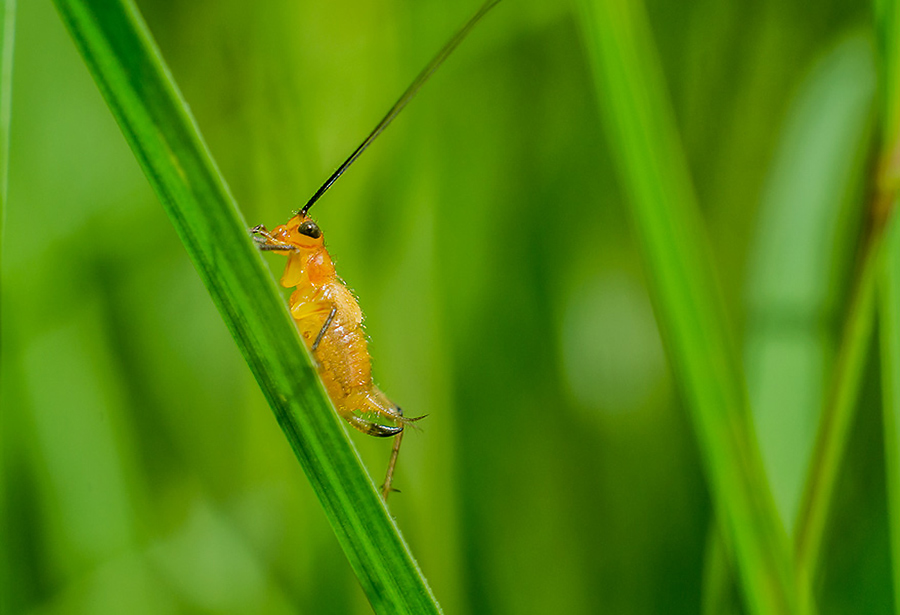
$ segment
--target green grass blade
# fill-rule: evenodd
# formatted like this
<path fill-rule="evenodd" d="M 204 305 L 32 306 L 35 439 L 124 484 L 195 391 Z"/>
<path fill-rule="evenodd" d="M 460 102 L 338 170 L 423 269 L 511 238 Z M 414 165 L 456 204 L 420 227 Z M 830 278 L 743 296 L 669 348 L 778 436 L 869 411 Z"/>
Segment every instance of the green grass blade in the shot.
<path fill-rule="evenodd" d="M 745 358 L 749 391 L 763 457 L 781 518 L 791 535 L 816 434 L 815 428 L 826 391 L 825 381 L 833 366 L 830 350 L 838 342 L 821 323 L 831 321 L 840 312 L 861 222 L 859 194 L 863 175 L 868 172 L 868 153 L 871 145 L 874 74 L 871 46 L 863 36 L 847 37 L 815 63 L 790 107 L 760 206 L 759 227 L 751 255 L 748 282 L 748 306 Z M 718 613 L 733 593 L 728 569 L 709 575 L 703 585 L 705 613 Z M 724 560 L 719 530 L 712 528 L 707 567 Z"/>
<path fill-rule="evenodd" d="M 796 604 L 786 537 L 779 520 L 757 447 L 739 365 L 732 346 L 689 173 L 665 93 L 665 85 L 640 3 L 618 0 L 584 0 L 583 5 L 587 47 L 592 61 L 601 109 L 623 182 L 630 194 L 629 202 L 649 272 L 659 321 L 671 363 L 692 418 L 716 511 L 732 542 L 745 600 L 751 612 L 770 614 L 793 612 Z"/>
<path fill-rule="evenodd" d="M 701 607 L 700 614 L 705 615 L 737 615 L 742 612 L 741 601 L 735 577 L 733 552 L 726 543 L 726 537 L 721 534 L 722 527 L 715 522 L 710 524 L 703 558 L 704 564 L 703 576 L 701 584 Z"/>
<path fill-rule="evenodd" d="M 250 241 L 247 230 L 134 3 L 123 0 L 55 0 L 58 9 L 132 149 L 170 217 L 198 271 L 262 389 L 323 506 L 342 547 L 373 608 L 378 613 L 440 613 L 440 608 L 359 460 L 323 390 L 272 279 Z"/>
<path fill-rule="evenodd" d="M 821 548 L 831 502 L 856 410 L 857 401 L 870 342 L 874 316 L 874 297 L 877 256 L 879 241 L 869 241 L 859 275 L 856 281 L 838 354 L 829 398 L 820 423 L 796 523 L 795 548 L 797 579 L 801 594 L 809 597 L 821 558 Z"/>
<path fill-rule="evenodd" d="M 824 383 L 833 370 L 830 350 L 838 341 L 821 323 L 830 321 L 845 308 L 843 301 L 861 220 L 860 199 L 862 180 L 868 170 L 868 154 L 871 143 L 874 75 L 871 47 L 866 39 L 856 36 L 846 38 L 815 63 L 791 107 L 761 205 L 759 232 L 753 253 L 748 284 L 749 307 L 745 354 L 751 399 L 769 476 L 783 522 L 793 532 L 816 434 L 815 427 L 827 388 Z M 720 595 L 724 589 L 711 587 L 706 590 Z"/>
<path fill-rule="evenodd" d="M 885 455 L 888 499 L 890 513 L 888 517 L 890 525 L 892 566 L 895 602 L 895 612 L 900 613 L 900 544 L 900 448 L 900 224 L 900 220 L 895 215 L 885 240 L 885 252 L 879 282 L 879 301 L 880 343 L 882 374 L 882 390 L 884 417 Z"/>
<path fill-rule="evenodd" d="M 16 5 L 16 0 L 0 0 L 0 56 L 0 263 L 2 263 L 3 239 L 8 190 L 11 111 L 12 76 Z M 6 459 L 4 454 L 7 449 L 3 441 L 6 435 L 2 413 L 0 413 L 0 527 L 7 528 L 6 507 L 7 492 L 6 485 Z M 9 571 L 12 564 L 9 550 L 4 548 L 0 554 L 0 586 L 5 588 L 11 578 Z M 10 591 L 1 591 L 0 596 L 0 612 L 9 612 Z"/>
<path fill-rule="evenodd" d="M 882 110 L 883 150 L 878 185 L 886 210 L 883 214 L 889 219 L 878 283 L 878 301 L 885 454 L 894 595 L 894 611 L 900 615 L 900 220 L 896 214 L 900 200 L 896 197 L 900 184 L 900 3 L 896 0 L 881 0 L 876 2 L 876 21 L 880 37 L 880 54 L 882 74 Z"/>
<path fill-rule="evenodd" d="M 876 284 L 880 273 L 887 215 L 896 185 L 896 177 L 884 172 L 891 166 L 881 163 L 877 186 L 870 208 L 871 229 L 863 239 L 861 257 L 851 296 L 828 399 L 821 419 L 796 525 L 795 546 L 797 580 L 802 596 L 810 596 L 821 562 L 821 552 L 835 487 L 856 414 L 860 389 L 870 347 L 876 307 Z M 895 143 L 897 113 L 893 105 L 885 106 L 882 100 L 882 142 L 890 144 Z M 882 69 L 882 96 L 892 88 Z M 890 424 L 885 423 L 886 443 L 890 449 Z M 893 454 L 889 449 L 885 457 L 889 460 Z M 887 57 L 882 51 L 882 61 Z M 888 477 L 893 472 L 888 468 Z"/>
<path fill-rule="evenodd" d="M 883 190 L 896 191 L 900 186 L 900 162 L 897 157 L 897 145 L 900 141 L 900 31 L 900 7 L 897 0 L 875 0 L 876 22 L 879 36 L 882 67 L 882 130 L 884 138 L 887 165 L 883 170 L 881 178 Z"/>
<path fill-rule="evenodd" d="M 9 152 L 11 109 L 12 77 L 15 24 L 16 0 L 0 0 L 0 57 L 0 238 L 2 233 L 8 188 L 9 166 Z"/>
<path fill-rule="evenodd" d="M 821 323 L 835 321 L 846 309 L 844 302 L 863 216 L 861 201 L 863 178 L 867 177 L 872 134 L 875 80 L 872 46 L 864 36 L 846 37 L 816 61 L 789 108 L 777 152 L 760 202 L 759 223 L 749 264 L 745 360 L 749 392 L 763 456 L 781 517 L 788 531 L 792 533 L 825 394 L 828 375 L 832 372 L 836 335 Z"/>
<path fill-rule="evenodd" d="M 0 261 L 2 261 L 3 234 L 5 225 L 5 215 L 7 202 L 9 171 L 9 154 L 11 115 L 13 57 L 15 26 L 16 0 L 0 0 L 0 47 Z"/>

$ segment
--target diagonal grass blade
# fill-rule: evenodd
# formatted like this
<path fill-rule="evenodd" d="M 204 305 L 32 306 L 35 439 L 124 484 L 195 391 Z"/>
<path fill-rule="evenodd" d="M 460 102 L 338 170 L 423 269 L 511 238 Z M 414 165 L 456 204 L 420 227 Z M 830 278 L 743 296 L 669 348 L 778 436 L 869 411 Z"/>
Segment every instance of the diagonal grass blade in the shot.
<path fill-rule="evenodd" d="M 881 102 L 883 151 L 879 189 L 884 192 L 885 215 L 888 219 L 878 283 L 878 300 L 882 391 L 884 419 L 885 453 L 894 597 L 894 613 L 900 613 L 900 499 L 900 219 L 897 215 L 900 180 L 900 30 L 900 3 L 895 0 L 876 0 L 876 23 L 878 27 L 883 85 Z"/>
<path fill-rule="evenodd" d="M 630 195 L 629 203 L 648 269 L 658 317 L 670 360 L 691 417 L 702 454 L 715 509 L 733 545 L 746 603 L 752 613 L 792 613 L 796 606 L 787 541 L 767 483 L 750 416 L 742 375 L 731 343 L 688 170 L 667 101 L 663 79 L 641 4 L 620 0 L 586 0 L 582 3 L 586 44 L 592 60 L 601 113 L 604 118 L 623 182 Z"/>

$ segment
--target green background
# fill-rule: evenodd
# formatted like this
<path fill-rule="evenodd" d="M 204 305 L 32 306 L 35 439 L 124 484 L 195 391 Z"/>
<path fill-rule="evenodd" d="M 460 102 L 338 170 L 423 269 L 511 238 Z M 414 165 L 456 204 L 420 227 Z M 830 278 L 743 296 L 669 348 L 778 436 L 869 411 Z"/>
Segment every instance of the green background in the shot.
<path fill-rule="evenodd" d="M 506 1 L 489 14 L 405 112 L 314 209 L 341 275 L 360 296 L 378 383 L 408 413 L 430 415 L 404 441 L 391 509 L 446 613 L 698 613 L 712 514 L 695 441 L 668 369 L 624 200 L 600 120 L 578 12 L 572 4 Z M 369 612 L 369 607 L 285 439 L 49 1 L 20 1 L 15 62 L 9 196 L 3 240 L 2 361 L 5 604 L 12 613 Z M 786 527 L 791 528 L 843 317 L 865 187 L 857 175 L 869 160 L 875 81 L 871 19 L 865 4 L 774 2 L 649 2 L 648 12 L 710 238 L 735 340 L 742 352 L 770 481 Z M 474 6 L 430 2 L 137 2 L 249 225 L 283 223 L 356 145 Z M 892 605 L 876 368 L 873 355 L 826 545 L 820 596 L 821 612 L 890 612 Z M 390 443 L 353 434 L 371 474 L 381 477 Z M 276 278 L 284 262 L 267 255 Z"/>

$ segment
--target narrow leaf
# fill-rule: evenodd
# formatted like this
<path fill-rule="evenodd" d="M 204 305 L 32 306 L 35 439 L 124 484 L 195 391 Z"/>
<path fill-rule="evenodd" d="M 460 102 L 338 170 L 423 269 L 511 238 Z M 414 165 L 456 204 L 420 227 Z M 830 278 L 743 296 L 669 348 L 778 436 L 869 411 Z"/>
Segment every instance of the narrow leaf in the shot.
<path fill-rule="evenodd" d="M 861 254 L 850 294 L 849 306 L 824 411 L 821 418 L 796 525 L 795 541 L 795 560 L 797 580 L 801 596 L 810 597 L 822 562 L 822 547 L 842 463 L 856 414 L 863 374 L 869 354 L 875 315 L 876 297 L 876 282 L 879 276 L 888 206 L 892 199 L 885 187 L 883 170 L 877 180 L 876 190 L 867 211 L 871 224 L 862 241 Z M 882 116 L 882 131 L 888 126 Z M 811 604 L 804 605 L 806 611 L 813 610 Z M 888 117 L 896 114 L 887 112 Z"/>
<path fill-rule="evenodd" d="M 900 219 L 895 214 L 885 241 L 885 250 L 879 282 L 879 309 L 882 392 L 884 416 L 885 457 L 888 499 L 890 512 L 888 516 L 890 527 L 892 563 L 895 603 L 895 612 L 900 614 L 900 514 L 900 417 Z M 895 199 L 894 210 L 898 206 Z"/>
<path fill-rule="evenodd" d="M 896 0 L 876 0 L 876 22 L 879 34 L 882 86 L 882 152 L 877 183 L 884 209 L 878 212 L 888 223 L 878 284 L 878 299 L 882 390 L 886 469 L 895 613 L 900 614 L 900 219 L 897 214 L 900 183 L 900 3 Z"/>
<path fill-rule="evenodd" d="M 739 363 L 729 339 L 728 327 L 690 177 L 665 90 L 664 81 L 641 4 L 626 0 L 584 0 L 582 4 L 588 51 L 592 60 L 600 106 L 623 183 L 629 192 L 629 202 L 649 273 L 659 324 L 667 346 L 668 355 L 692 419 L 715 508 L 734 549 L 745 601 L 751 612 L 770 614 L 794 612 L 795 601 L 787 540 L 776 511 L 754 435 Z"/>
<path fill-rule="evenodd" d="M 792 534 L 828 380 L 834 358 L 831 349 L 837 346 L 836 335 L 821 323 L 834 322 L 845 309 L 844 301 L 863 215 L 861 200 L 863 177 L 867 173 L 871 143 L 875 78 L 871 43 L 861 35 L 844 39 L 816 61 L 790 106 L 779 145 L 760 203 L 759 225 L 750 262 L 745 358 L 750 396 L 764 459 L 783 523 Z"/>
<path fill-rule="evenodd" d="M 821 548 L 836 484 L 856 410 L 858 397 L 870 342 L 874 317 L 874 297 L 877 257 L 880 242 L 873 240 L 867 243 L 859 275 L 856 280 L 837 358 L 830 393 L 819 427 L 796 523 L 796 532 L 794 536 L 797 580 L 801 595 L 809 598 L 821 561 Z M 810 607 L 810 603 L 804 603 L 804 611 Z"/>
<path fill-rule="evenodd" d="M 0 56 L 0 255 L 2 255 L 8 190 L 11 111 L 12 75 L 16 5 L 16 0 L 0 0 Z M 7 492 L 4 451 L 3 438 L 7 437 L 7 431 L 3 428 L 4 416 L 0 411 L 0 477 L 0 515 L 0 527 L 7 528 L 7 508 L 6 504 Z M 0 585 L 5 587 L 11 578 L 10 568 L 13 564 L 9 557 L 9 551 L 4 549 L 0 556 Z M 0 612 L 9 612 L 10 593 L 3 590 L 0 594 Z"/>
<path fill-rule="evenodd" d="M 16 5 L 16 0 L 0 0 L 0 57 L 0 238 L 2 233 L 8 189 L 9 165 L 9 156 L 13 59 Z"/>

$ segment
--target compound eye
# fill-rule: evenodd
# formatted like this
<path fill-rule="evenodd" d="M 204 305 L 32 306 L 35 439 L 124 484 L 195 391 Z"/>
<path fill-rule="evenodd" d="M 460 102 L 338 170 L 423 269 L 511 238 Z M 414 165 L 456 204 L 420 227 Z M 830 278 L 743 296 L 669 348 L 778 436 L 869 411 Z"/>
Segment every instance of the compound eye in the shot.
<path fill-rule="evenodd" d="M 309 237 L 314 239 L 318 239 L 322 236 L 322 232 L 316 223 L 310 220 L 307 220 L 300 224 L 297 230 L 301 234 Z"/>

